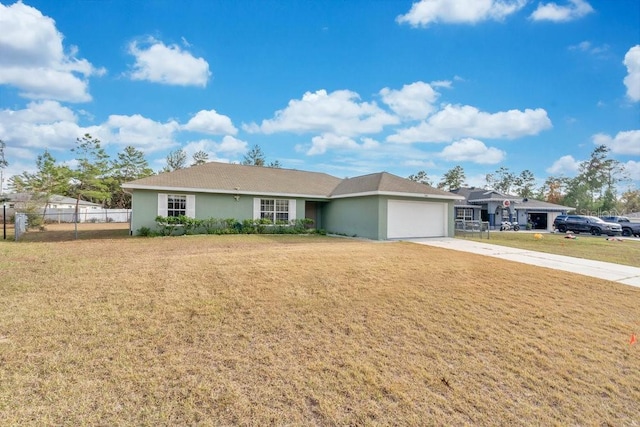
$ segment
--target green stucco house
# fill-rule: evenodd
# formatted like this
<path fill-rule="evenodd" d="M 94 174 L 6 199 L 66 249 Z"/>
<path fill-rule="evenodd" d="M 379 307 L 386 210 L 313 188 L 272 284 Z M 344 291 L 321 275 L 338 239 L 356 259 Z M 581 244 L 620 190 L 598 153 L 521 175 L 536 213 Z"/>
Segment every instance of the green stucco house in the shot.
<path fill-rule="evenodd" d="M 274 221 L 289 221 L 305 218 L 313 219 L 314 227 L 328 232 L 378 240 L 454 236 L 454 202 L 464 197 L 383 172 L 343 179 L 323 173 L 286 169 L 213 162 L 148 177 L 123 184 L 123 188 L 132 194 L 131 235 L 142 227 L 154 228 L 156 216 L 186 216 L 200 219 L 217 218 L 233 218 L 238 220 L 267 218 Z"/>

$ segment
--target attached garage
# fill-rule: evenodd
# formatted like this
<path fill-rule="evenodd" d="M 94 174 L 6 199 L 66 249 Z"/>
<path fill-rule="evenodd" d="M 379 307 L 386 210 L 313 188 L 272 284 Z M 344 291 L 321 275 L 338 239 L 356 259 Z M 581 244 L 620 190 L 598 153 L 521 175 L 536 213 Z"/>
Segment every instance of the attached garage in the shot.
<path fill-rule="evenodd" d="M 400 200 L 388 200 L 387 209 L 387 238 L 392 239 L 411 238 L 434 237 L 440 237 L 447 236 L 448 226 L 448 204 L 440 202 L 431 202 Z"/>

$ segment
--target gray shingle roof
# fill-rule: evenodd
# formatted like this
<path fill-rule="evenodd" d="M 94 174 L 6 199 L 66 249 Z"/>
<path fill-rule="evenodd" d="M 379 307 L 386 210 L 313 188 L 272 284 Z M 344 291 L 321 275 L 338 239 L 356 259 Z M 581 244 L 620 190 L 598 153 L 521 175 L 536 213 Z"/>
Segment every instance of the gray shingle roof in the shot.
<path fill-rule="evenodd" d="M 575 209 L 575 208 L 560 205 L 538 200 L 533 199 L 529 199 L 526 201 L 522 201 L 514 205 L 516 209 L 534 209 L 564 211 L 571 211 Z"/>
<path fill-rule="evenodd" d="M 78 200 L 70 197 L 58 195 L 52 195 L 49 199 L 49 203 L 70 204 L 75 204 L 77 201 L 79 205 L 88 206 L 102 206 L 99 204 L 82 200 Z"/>
<path fill-rule="evenodd" d="M 562 211 L 573 210 L 574 208 L 551 203 L 534 199 L 529 199 L 525 202 L 520 196 L 511 195 L 498 192 L 493 190 L 464 187 L 457 189 L 451 191 L 454 193 L 463 196 L 465 200 L 456 202 L 456 206 L 470 206 L 493 201 L 510 200 L 516 209 L 537 209 Z"/>
<path fill-rule="evenodd" d="M 386 172 L 376 173 L 342 180 L 331 194 L 333 196 L 341 196 L 376 192 L 414 194 L 422 196 L 426 195 L 445 198 L 452 198 L 453 194 L 442 190 L 437 189 L 421 183 L 412 181 Z"/>
<path fill-rule="evenodd" d="M 220 192 L 244 194 L 250 193 L 259 194 L 302 195 L 320 197 L 327 197 L 342 179 L 323 173 L 311 172 L 289 169 L 242 165 L 214 162 L 204 164 L 144 178 L 123 184 L 124 189 L 182 189 L 199 190 L 205 192 Z"/>
<path fill-rule="evenodd" d="M 140 189 L 167 191 L 196 191 L 222 193 L 284 195 L 324 198 L 341 197 L 366 193 L 397 193 L 444 198 L 456 198 L 454 194 L 384 172 L 346 179 L 342 179 L 323 173 L 277 168 L 211 162 L 205 164 L 151 176 L 123 184 L 123 188 L 131 190 Z"/>

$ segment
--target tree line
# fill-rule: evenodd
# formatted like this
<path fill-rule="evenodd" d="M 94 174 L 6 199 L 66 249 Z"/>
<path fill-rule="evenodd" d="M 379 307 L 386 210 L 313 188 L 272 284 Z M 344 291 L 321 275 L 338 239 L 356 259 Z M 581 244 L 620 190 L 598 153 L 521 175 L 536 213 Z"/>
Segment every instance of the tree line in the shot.
<path fill-rule="evenodd" d="M 578 212 L 584 214 L 608 212 L 640 212 L 640 189 L 629 188 L 618 197 L 618 189 L 621 183 L 629 180 L 623 164 L 609 157 L 610 151 L 606 145 L 600 145 L 595 148 L 588 159 L 579 164 L 578 173 L 575 177 L 548 176 L 542 185 L 537 186 L 534 174 L 528 168 L 517 174 L 504 167 L 486 175 L 484 188 L 524 198 L 532 198 L 552 203 L 576 208 Z M 444 174 L 435 187 L 448 191 L 467 186 L 465 172 L 461 166 L 456 166 Z M 407 178 L 411 180 L 433 186 L 435 185 L 423 169 Z"/>
<path fill-rule="evenodd" d="M 131 146 L 127 146 L 112 159 L 103 147 L 99 139 L 87 134 L 75 140 L 75 145 L 71 150 L 76 158 L 73 167 L 58 162 L 47 149 L 36 157 L 36 172 L 24 172 L 9 178 L 8 186 L 11 191 L 20 193 L 25 192 L 47 201 L 53 195 L 60 195 L 100 204 L 107 208 L 131 208 L 131 196 L 122 189 L 121 185 L 126 182 L 150 176 L 156 173 L 149 165 L 143 152 Z M 168 172 L 206 163 L 210 159 L 205 151 L 194 152 L 190 163 L 185 150 L 179 149 L 169 153 L 166 158 L 166 164 L 160 172 Z M 282 167 L 278 161 L 267 163 L 266 158 L 260 147 L 256 144 L 244 156 L 242 164 L 270 167 Z M 5 143 L 0 139 L 0 170 L 9 165 L 4 156 Z"/>
<path fill-rule="evenodd" d="M 127 146 L 112 159 L 101 145 L 101 141 L 87 134 L 75 140 L 75 145 L 71 150 L 75 156 L 74 167 L 59 163 L 48 150 L 37 156 L 35 173 L 27 172 L 10 177 L 8 181 L 9 187 L 13 192 L 26 192 L 47 197 L 56 194 L 96 203 L 108 208 L 131 208 L 131 196 L 122 190 L 121 184 L 156 174 L 149 165 L 143 152 L 131 146 Z M 622 164 L 609 157 L 610 151 L 608 147 L 601 145 L 595 148 L 588 159 L 579 164 L 578 173 L 574 178 L 550 176 L 538 187 L 533 173 L 528 168 L 516 174 L 504 166 L 485 176 L 484 188 L 525 198 L 531 198 L 576 208 L 581 213 L 613 211 L 624 212 L 640 212 L 640 190 L 629 188 L 618 197 L 617 190 L 621 183 L 629 179 Z M 169 153 L 166 158 L 166 164 L 160 172 L 168 172 L 209 162 L 208 154 L 202 150 L 194 153 L 190 162 L 184 150 L 179 149 Z M 467 186 L 465 171 L 461 166 L 457 165 L 445 173 L 435 186 L 446 191 Z M 262 149 L 254 144 L 243 157 L 242 164 L 278 168 L 282 167 L 278 160 L 268 163 Z M 426 171 L 422 170 L 411 175 L 407 179 L 434 186 Z M 4 152 L 6 144 L 0 139 L 0 172 L 8 165 Z"/>

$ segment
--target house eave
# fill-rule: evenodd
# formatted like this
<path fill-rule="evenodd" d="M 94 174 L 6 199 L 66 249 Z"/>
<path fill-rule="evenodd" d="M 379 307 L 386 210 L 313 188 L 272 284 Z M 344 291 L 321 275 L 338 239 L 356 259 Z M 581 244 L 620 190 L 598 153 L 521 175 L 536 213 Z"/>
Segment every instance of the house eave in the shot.
<path fill-rule="evenodd" d="M 487 199 L 475 199 L 469 200 L 469 203 L 483 203 L 494 202 L 501 203 L 505 200 L 509 200 L 512 203 L 517 204 L 515 203 L 520 203 L 520 199 L 508 198 L 501 199 L 495 198 L 489 198 Z"/>
<path fill-rule="evenodd" d="M 319 199 L 329 200 L 327 196 L 315 194 L 302 194 L 278 192 L 250 191 L 232 190 L 223 190 L 202 188 L 184 187 L 155 186 L 131 184 L 123 184 L 122 188 L 126 190 L 144 190 L 164 192 L 189 193 L 227 194 L 230 195 L 247 195 L 260 196 L 277 197 L 296 198 Z"/>
<path fill-rule="evenodd" d="M 417 198 L 454 200 L 463 200 L 464 197 L 452 194 L 450 195 L 423 194 L 417 193 L 395 192 L 388 191 L 370 191 L 368 192 L 352 193 L 337 195 L 333 195 L 329 198 L 334 199 L 340 199 L 357 197 L 374 196 L 408 197 Z"/>
<path fill-rule="evenodd" d="M 517 210 L 522 210 L 549 211 L 555 211 L 562 212 L 567 211 L 574 210 L 574 208 L 570 208 L 564 207 L 561 208 L 547 207 L 525 206 L 515 206 L 514 209 Z"/>

